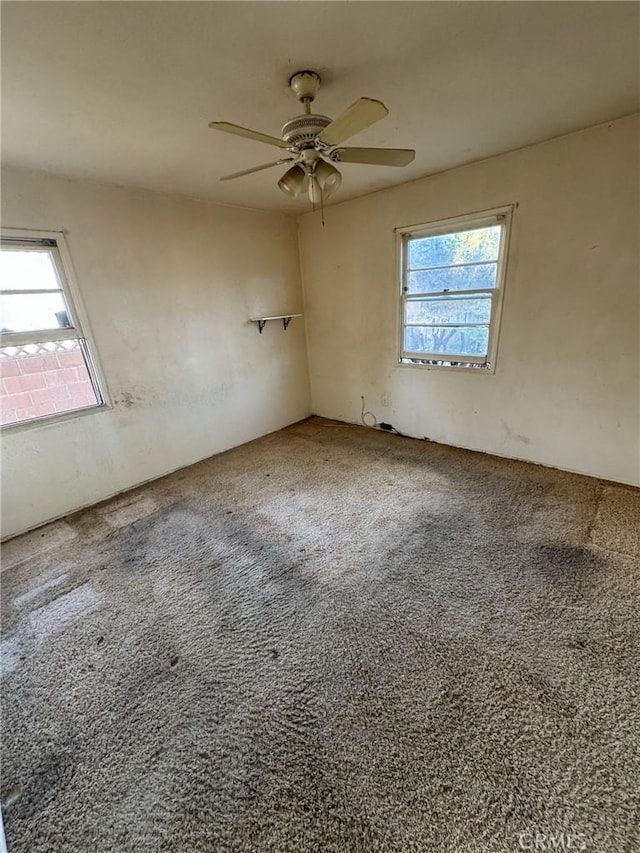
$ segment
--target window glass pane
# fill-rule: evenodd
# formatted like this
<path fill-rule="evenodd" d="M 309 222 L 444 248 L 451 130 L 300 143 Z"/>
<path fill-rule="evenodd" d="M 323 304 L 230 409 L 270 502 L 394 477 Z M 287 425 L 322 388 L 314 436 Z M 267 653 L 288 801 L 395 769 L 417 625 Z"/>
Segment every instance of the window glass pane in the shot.
<path fill-rule="evenodd" d="M 475 229 L 423 238 L 409 239 L 408 256 L 408 269 L 470 263 L 482 261 L 494 261 L 498 259 L 501 231 L 501 225 L 497 225 Z"/>
<path fill-rule="evenodd" d="M 0 348 L 0 374 L 2 378 L 0 393 L 0 424 L 11 424 L 99 405 L 86 363 L 81 342 L 77 340 L 61 341 Z"/>
<path fill-rule="evenodd" d="M 3 247 L 0 253 L 0 289 L 5 290 L 49 289 L 53 290 L 60 289 L 60 285 L 50 251 L 45 250 L 21 249 Z"/>
<path fill-rule="evenodd" d="M 496 288 L 497 263 L 492 262 L 476 266 L 467 266 L 409 272 L 407 276 L 407 285 L 409 293 L 419 293 Z"/>
<path fill-rule="evenodd" d="M 24 294 L 0 295 L 0 332 L 18 332 L 35 331 L 39 329 L 70 328 L 71 324 L 63 297 L 61 292 L 41 294 Z"/>
<path fill-rule="evenodd" d="M 407 301 L 406 306 L 406 323 L 440 324 L 473 323 L 489 323 L 491 311 L 491 295 L 468 298 L 458 298 L 454 297 L 438 299 Z"/>
<path fill-rule="evenodd" d="M 404 332 L 404 348 L 407 352 L 452 355 L 486 356 L 487 351 L 489 326 L 467 327 L 439 327 L 407 326 Z"/>

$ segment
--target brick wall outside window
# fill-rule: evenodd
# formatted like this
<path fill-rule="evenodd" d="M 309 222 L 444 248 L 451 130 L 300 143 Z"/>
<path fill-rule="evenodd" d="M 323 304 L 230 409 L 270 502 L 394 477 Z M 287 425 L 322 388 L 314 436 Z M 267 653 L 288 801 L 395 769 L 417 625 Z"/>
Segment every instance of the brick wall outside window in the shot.
<path fill-rule="evenodd" d="M 77 342 L 74 348 L 52 352 L 34 354 L 22 353 L 0 357 L 0 423 L 4 425 L 97 405 L 98 401 L 80 348 Z"/>

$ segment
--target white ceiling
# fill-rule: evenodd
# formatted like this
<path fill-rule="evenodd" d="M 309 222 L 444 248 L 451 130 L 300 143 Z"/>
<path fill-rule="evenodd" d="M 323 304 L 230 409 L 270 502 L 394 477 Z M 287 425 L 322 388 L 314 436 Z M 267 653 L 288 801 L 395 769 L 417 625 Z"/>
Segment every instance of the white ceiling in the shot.
<path fill-rule="evenodd" d="M 324 80 L 314 109 L 333 118 L 360 95 L 384 100 L 391 115 L 349 141 L 348 145 L 415 147 L 415 163 L 402 169 L 344 164 L 342 188 L 331 201 L 337 202 L 634 112 L 638 107 L 639 4 L 631 2 L 264 2 L 7 2 L 2 4 L 2 66 L 3 156 L 5 164 L 193 196 L 257 208 L 303 211 L 306 205 L 290 201 L 275 187 L 282 167 L 220 184 L 221 175 L 278 159 L 278 149 L 207 129 L 210 120 L 226 120 L 279 136 L 283 122 L 301 111 L 286 82 L 299 69 L 317 69 Z"/>

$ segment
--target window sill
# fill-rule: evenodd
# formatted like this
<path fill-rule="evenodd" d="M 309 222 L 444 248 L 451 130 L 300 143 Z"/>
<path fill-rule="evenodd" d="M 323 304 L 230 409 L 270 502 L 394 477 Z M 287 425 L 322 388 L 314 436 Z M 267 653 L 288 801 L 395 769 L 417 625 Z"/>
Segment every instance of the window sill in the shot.
<path fill-rule="evenodd" d="M 460 373 L 487 375 L 495 375 L 495 366 L 487 368 L 473 368 L 464 366 L 442 365 L 432 365 L 416 363 L 406 363 L 398 361 L 395 365 L 396 368 L 407 369 L 416 369 L 435 371 L 452 371 Z"/>
<path fill-rule="evenodd" d="M 88 406 L 84 408 L 62 413 L 57 413 L 26 421 L 11 423 L 0 425 L 0 430 L 3 434 L 54 426 L 63 422 L 93 414 L 107 410 L 111 410 L 113 406 L 104 403 L 96 405 Z"/>

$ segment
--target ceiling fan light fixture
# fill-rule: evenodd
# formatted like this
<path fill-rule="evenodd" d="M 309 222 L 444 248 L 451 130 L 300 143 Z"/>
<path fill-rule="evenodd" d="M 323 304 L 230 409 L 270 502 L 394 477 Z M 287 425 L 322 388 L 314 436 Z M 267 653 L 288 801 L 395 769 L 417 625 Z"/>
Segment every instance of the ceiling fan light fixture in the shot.
<path fill-rule="evenodd" d="M 314 207 L 321 204 L 322 200 L 322 191 L 320 186 L 315 177 L 316 176 L 311 176 L 308 187 L 308 192 L 309 198 L 311 202 Z"/>
<path fill-rule="evenodd" d="M 300 166 L 296 164 L 285 172 L 278 182 L 278 187 L 286 194 L 294 198 L 298 198 L 304 190 L 305 177 L 305 171 Z"/>
<path fill-rule="evenodd" d="M 321 196 L 325 199 L 329 198 L 340 186 L 341 182 L 341 173 L 331 164 L 324 161 L 319 161 L 316 166 L 311 180 L 309 186 L 309 196 L 312 203 L 315 204 L 320 203 Z"/>

